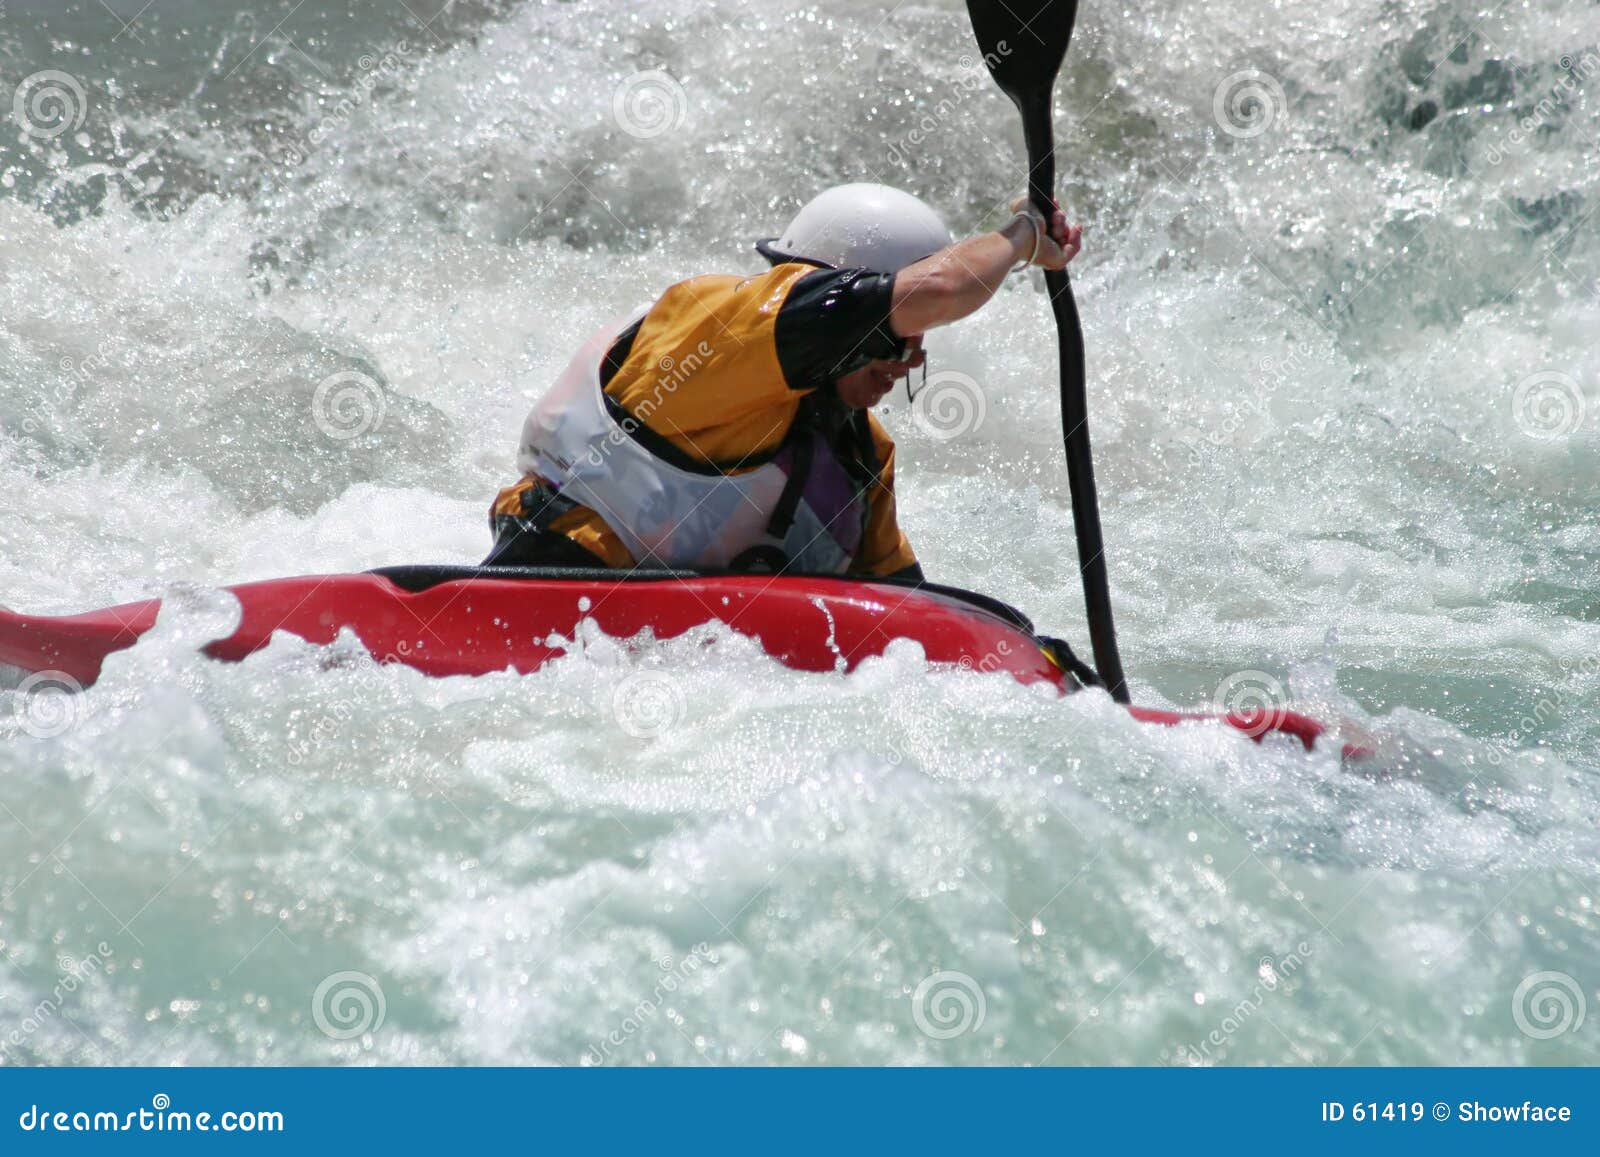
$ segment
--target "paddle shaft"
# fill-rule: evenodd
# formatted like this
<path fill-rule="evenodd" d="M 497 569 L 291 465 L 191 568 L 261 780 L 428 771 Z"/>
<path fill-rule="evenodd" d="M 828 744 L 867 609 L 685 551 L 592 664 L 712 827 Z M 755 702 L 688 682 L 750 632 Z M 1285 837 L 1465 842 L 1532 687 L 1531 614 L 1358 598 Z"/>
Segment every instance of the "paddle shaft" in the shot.
<path fill-rule="evenodd" d="M 1116 639 L 1088 426 L 1085 347 L 1080 319 L 1067 271 L 1045 270 L 1045 280 L 1058 333 L 1060 398 L 1063 433 L 1076 539 L 1090 637 L 1097 672 L 1114 699 L 1121 704 L 1130 701 Z M 1019 102 L 1029 160 L 1029 196 L 1035 207 L 1049 219 L 1054 211 L 1055 162 L 1054 158 L 1051 90 L 1030 92 L 1029 99 Z"/>

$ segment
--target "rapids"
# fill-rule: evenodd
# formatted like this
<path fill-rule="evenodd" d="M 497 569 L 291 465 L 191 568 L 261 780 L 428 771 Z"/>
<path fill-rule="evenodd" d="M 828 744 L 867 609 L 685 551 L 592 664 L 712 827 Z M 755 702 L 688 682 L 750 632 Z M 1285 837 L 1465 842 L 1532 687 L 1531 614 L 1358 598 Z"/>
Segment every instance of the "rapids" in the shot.
<path fill-rule="evenodd" d="M 630 645 L 592 635 L 537 675 L 437 680 L 286 638 L 237 666 L 196 659 L 191 643 L 234 612 L 211 588 L 234 580 L 483 556 L 488 500 L 509 480 L 520 419 L 586 332 L 688 274 L 759 268 L 750 247 L 831 182 L 900 183 L 939 206 L 959 231 L 993 225 L 1022 182 L 1017 118 L 981 71 L 960 4 L 361 0 L 333 12 L 287 0 L 0 1 L 0 604 L 57 613 L 166 594 L 163 624 L 79 696 L 10 676 L 0 700 L 0 1063 L 1563 1063 L 1600 1061 L 1600 595 L 1600 147 L 1600 7 L 1592 0 L 1282 0 L 1227 9 L 1157 0 L 1085 4 L 1056 105 L 1063 201 L 1088 238 L 1074 270 L 1089 348 L 1093 429 L 1114 600 L 1135 701 L 1192 708 L 1273 698 L 1366 727 L 1380 755 L 1359 767 L 1207 728 L 1141 728 L 1095 694 L 1059 702 L 999 678 L 927 668 L 909 644 L 847 676 L 795 674 L 726 633 Z M 1016 277 L 984 313 L 932 337 L 929 395 L 882 410 L 899 443 L 900 514 L 930 576 L 1006 598 L 1085 652 L 1045 304 L 1036 282 Z"/>

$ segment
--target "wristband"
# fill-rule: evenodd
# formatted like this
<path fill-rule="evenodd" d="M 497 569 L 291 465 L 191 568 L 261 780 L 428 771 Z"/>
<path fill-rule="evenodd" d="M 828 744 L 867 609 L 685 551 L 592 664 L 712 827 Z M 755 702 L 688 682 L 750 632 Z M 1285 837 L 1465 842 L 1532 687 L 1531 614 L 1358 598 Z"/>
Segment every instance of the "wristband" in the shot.
<path fill-rule="evenodd" d="M 1037 258 L 1042 242 L 1042 228 L 1040 216 L 1036 211 L 1019 211 L 1014 216 L 1013 221 L 1020 219 L 1025 220 L 1032 226 L 1033 236 L 1033 245 L 1029 256 L 1011 270 L 1012 273 L 1023 271 L 1032 265 Z"/>

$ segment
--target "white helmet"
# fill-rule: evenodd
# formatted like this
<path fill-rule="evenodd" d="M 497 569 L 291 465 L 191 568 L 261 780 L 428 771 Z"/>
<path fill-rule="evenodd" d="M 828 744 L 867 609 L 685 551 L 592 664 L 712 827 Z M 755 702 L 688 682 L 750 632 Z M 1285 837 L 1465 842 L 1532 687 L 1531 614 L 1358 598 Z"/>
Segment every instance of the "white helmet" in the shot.
<path fill-rule="evenodd" d="M 950 245 L 953 239 L 937 213 L 922 200 L 901 190 L 875 183 L 852 183 L 826 190 L 803 207 L 779 238 L 757 241 L 756 248 L 775 265 L 792 261 L 837 268 L 864 268 L 881 273 L 893 273 Z"/>

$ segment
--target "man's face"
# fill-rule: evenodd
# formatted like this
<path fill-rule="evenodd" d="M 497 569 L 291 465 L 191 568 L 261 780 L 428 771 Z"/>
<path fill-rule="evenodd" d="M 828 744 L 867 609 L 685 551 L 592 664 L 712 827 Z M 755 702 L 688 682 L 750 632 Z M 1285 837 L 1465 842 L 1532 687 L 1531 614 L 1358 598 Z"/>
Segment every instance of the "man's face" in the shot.
<path fill-rule="evenodd" d="M 916 335 L 906 340 L 908 352 L 904 360 L 876 359 L 838 379 L 835 386 L 839 397 L 851 409 L 867 409 L 881 401 L 893 387 L 896 381 L 925 363 L 925 354 L 922 348 L 923 335 Z"/>

